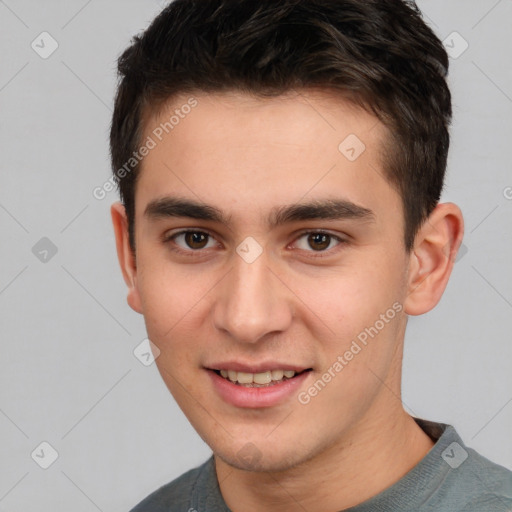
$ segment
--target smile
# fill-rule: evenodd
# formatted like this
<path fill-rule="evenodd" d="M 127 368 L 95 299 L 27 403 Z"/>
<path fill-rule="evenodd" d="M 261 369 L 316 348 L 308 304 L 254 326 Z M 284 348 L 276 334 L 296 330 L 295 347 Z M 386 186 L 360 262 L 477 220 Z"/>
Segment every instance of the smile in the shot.
<path fill-rule="evenodd" d="M 270 370 L 257 373 L 239 372 L 232 370 L 215 370 L 216 373 L 231 382 L 246 387 L 266 387 L 278 384 L 286 380 L 294 378 L 297 374 L 302 373 L 291 370 Z"/>
<path fill-rule="evenodd" d="M 222 369 L 205 369 L 210 377 L 214 392 L 224 402 L 238 408 L 266 408 L 273 407 L 293 399 L 302 388 L 306 379 L 312 374 L 312 369 L 271 369 L 265 370 L 265 367 L 255 368 L 256 372 L 249 372 L 249 367 L 237 369 L 245 371 L 228 369 L 223 365 L 219 365 Z"/>

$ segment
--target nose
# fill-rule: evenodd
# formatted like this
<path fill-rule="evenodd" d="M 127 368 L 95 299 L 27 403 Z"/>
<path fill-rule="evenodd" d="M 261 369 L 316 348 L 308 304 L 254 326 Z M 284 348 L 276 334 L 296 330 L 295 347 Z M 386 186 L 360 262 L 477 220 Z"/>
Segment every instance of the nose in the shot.
<path fill-rule="evenodd" d="M 293 315 L 291 292 L 276 275 L 277 271 L 270 268 L 268 259 L 264 251 L 254 262 L 248 263 L 235 253 L 233 267 L 215 290 L 217 294 L 213 312 L 215 328 L 229 334 L 234 340 L 245 343 L 256 343 L 267 335 L 282 332 L 288 329 L 291 323 Z"/>

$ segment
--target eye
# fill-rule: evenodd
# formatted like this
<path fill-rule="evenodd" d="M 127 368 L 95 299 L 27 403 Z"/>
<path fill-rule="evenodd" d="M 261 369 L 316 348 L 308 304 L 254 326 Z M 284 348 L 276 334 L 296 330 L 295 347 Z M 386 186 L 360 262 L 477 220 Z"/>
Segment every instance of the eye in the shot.
<path fill-rule="evenodd" d="M 164 236 L 164 243 L 172 242 L 172 245 L 176 245 L 178 247 L 171 247 L 174 251 L 182 253 L 198 252 L 202 249 L 207 249 L 213 247 L 216 245 L 211 235 L 207 232 L 196 230 L 186 230 Z M 211 242 L 209 246 L 209 242 Z"/>
<path fill-rule="evenodd" d="M 215 248 L 218 244 L 210 233 L 200 230 L 183 230 L 178 232 L 164 235 L 163 239 L 164 243 L 169 244 L 174 252 L 188 256 L 199 256 L 203 249 Z M 324 231 L 315 230 L 311 230 L 302 233 L 293 244 L 299 249 L 311 253 L 310 256 L 315 257 L 324 257 L 325 253 L 337 252 L 335 248 L 346 243 L 346 241 L 338 236 Z"/>
<path fill-rule="evenodd" d="M 295 242 L 295 245 L 300 249 L 309 252 L 315 252 L 320 253 L 331 252 L 333 242 L 337 243 L 333 246 L 336 247 L 347 242 L 343 239 L 335 235 L 322 231 L 308 231 L 301 234 L 298 239 L 299 242 Z M 322 254 L 317 256 L 322 257 Z M 301 239 L 303 243 L 300 243 Z"/>

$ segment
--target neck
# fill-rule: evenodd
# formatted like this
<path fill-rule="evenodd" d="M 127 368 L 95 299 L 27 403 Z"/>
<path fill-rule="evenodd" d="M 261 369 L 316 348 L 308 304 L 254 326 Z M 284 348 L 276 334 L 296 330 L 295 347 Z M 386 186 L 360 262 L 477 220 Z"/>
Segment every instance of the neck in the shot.
<path fill-rule="evenodd" d="M 257 512 L 263 509 L 269 512 L 295 512 L 298 507 L 311 512 L 339 511 L 355 506 L 374 496 L 395 483 L 416 465 L 432 447 L 434 443 L 402 408 L 391 412 L 384 419 L 381 414 L 372 419 L 365 417 L 349 432 L 345 433 L 336 445 L 297 466 L 281 472 L 257 472 L 243 471 L 228 465 L 216 456 L 215 461 L 221 492 L 229 508 L 234 512 Z"/>

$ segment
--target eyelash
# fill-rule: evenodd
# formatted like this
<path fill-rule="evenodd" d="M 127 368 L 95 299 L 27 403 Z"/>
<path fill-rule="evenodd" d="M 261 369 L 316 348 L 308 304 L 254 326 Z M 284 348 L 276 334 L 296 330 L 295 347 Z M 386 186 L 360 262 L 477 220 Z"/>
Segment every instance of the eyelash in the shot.
<path fill-rule="evenodd" d="M 174 239 L 181 235 L 190 233 L 203 234 L 207 235 L 208 237 L 215 238 L 212 234 L 207 231 L 202 230 L 186 229 L 163 237 L 163 242 L 167 244 L 172 241 L 171 250 L 181 255 L 193 258 L 201 257 L 201 253 L 205 251 L 204 249 L 186 250 L 179 248 L 175 245 Z M 305 251 L 313 253 L 310 257 L 315 258 L 324 258 L 332 255 L 332 251 L 337 252 L 336 247 L 340 249 L 340 247 L 348 242 L 344 239 L 329 232 L 319 229 L 321 230 L 307 230 L 300 233 L 295 240 L 299 240 L 305 236 L 312 234 L 326 235 L 338 242 L 338 244 L 335 248 L 322 251 Z"/>

